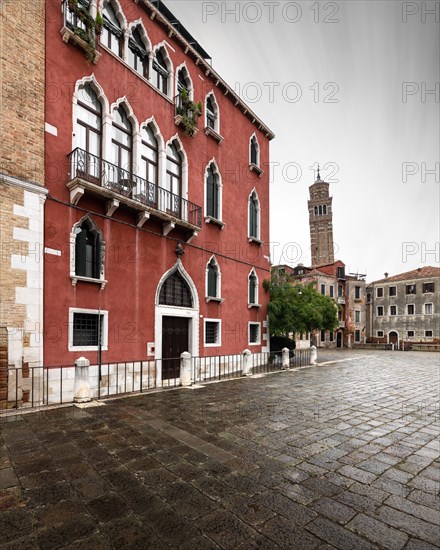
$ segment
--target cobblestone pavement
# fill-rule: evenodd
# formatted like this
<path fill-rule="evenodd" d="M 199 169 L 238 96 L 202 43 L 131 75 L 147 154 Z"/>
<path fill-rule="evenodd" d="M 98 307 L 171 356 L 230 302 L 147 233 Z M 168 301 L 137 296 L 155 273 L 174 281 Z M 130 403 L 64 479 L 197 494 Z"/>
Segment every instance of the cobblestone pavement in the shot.
<path fill-rule="evenodd" d="M 2 419 L 0 518 L 0 548 L 89 549 L 122 548 L 151 549 L 177 548 L 194 550 L 215 548 L 234 549 L 352 549 L 381 548 L 431 549 L 440 547 L 439 355 L 434 353 L 341 351 L 322 354 L 327 365 L 298 370 L 121 399 L 81 409 L 74 406 Z"/>

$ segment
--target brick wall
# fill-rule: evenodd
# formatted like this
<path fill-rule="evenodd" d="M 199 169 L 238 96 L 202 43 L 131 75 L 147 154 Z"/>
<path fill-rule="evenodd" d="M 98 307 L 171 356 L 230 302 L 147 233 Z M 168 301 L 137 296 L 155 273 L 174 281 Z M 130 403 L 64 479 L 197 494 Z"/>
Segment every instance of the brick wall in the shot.
<path fill-rule="evenodd" d="M 44 186 L 44 112 L 45 90 L 45 19 L 45 0 L 1 0 L 0 5 L 0 50 L 2 54 L 0 58 L 0 82 L 1 86 L 0 103 L 1 116 L 0 121 L 0 171 Z"/>
<path fill-rule="evenodd" d="M 25 190 L 26 181 L 44 187 L 44 165 L 45 37 L 45 0 L 1 0 L 0 5 L 0 158 L 0 407 L 7 398 L 7 367 L 21 366 L 27 355 L 32 337 L 25 331 L 29 329 L 29 312 L 26 299 L 21 298 L 29 285 L 35 286 L 35 280 L 29 284 L 29 245 L 42 246 L 36 239 L 16 238 L 19 234 L 33 229 L 30 225 L 35 208 L 29 216 L 29 194 L 36 195 Z M 24 182 L 23 187 L 18 184 L 12 185 L 1 176 L 10 176 Z M 13 267 L 13 260 L 18 258 L 18 264 Z M 34 330 L 38 322 L 34 322 Z"/>

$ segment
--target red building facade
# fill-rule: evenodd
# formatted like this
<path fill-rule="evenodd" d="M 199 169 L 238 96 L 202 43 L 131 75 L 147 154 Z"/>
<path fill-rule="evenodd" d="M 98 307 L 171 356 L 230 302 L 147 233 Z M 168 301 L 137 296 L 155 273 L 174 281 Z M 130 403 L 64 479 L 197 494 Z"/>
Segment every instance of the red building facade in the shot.
<path fill-rule="evenodd" d="M 196 356 L 239 354 L 247 348 L 256 353 L 268 347 L 267 304 L 269 298 L 261 284 L 269 275 L 269 180 L 268 173 L 270 130 L 251 112 L 212 68 L 206 54 L 161 2 L 115 0 L 95 2 L 86 0 L 62 4 L 47 0 L 46 111 L 46 170 L 49 193 L 45 216 L 45 324 L 44 361 L 46 365 L 72 364 L 79 355 L 95 362 L 110 362 L 177 357 L 185 350 Z"/>

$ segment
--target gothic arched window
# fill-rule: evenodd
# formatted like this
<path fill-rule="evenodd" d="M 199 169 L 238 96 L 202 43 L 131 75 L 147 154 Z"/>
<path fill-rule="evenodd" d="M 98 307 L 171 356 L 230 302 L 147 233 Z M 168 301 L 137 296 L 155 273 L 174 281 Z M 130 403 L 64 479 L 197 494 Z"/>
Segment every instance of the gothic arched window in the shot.
<path fill-rule="evenodd" d="M 164 282 L 160 291 L 159 300 L 159 304 L 172 306 L 189 308 L 193 307 L 193 303 L 191 290 L 188 284 L 181 274 L 177 271 L 175 271 Z"/>

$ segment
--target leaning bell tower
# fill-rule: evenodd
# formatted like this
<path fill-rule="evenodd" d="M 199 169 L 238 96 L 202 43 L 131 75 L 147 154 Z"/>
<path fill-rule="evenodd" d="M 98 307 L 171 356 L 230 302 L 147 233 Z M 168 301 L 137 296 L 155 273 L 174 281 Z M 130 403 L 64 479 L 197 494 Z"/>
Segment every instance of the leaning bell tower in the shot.
<path fill-rule="evenodd" d="M 332 224 L 332 197 L 329 196 L 329 184 L 321 179 L 318 165 L 317 179 L 309 188 L 310 198 L 308 201 L 311 249 L 312 267 L 334 263 L 333 227 Z"/>

